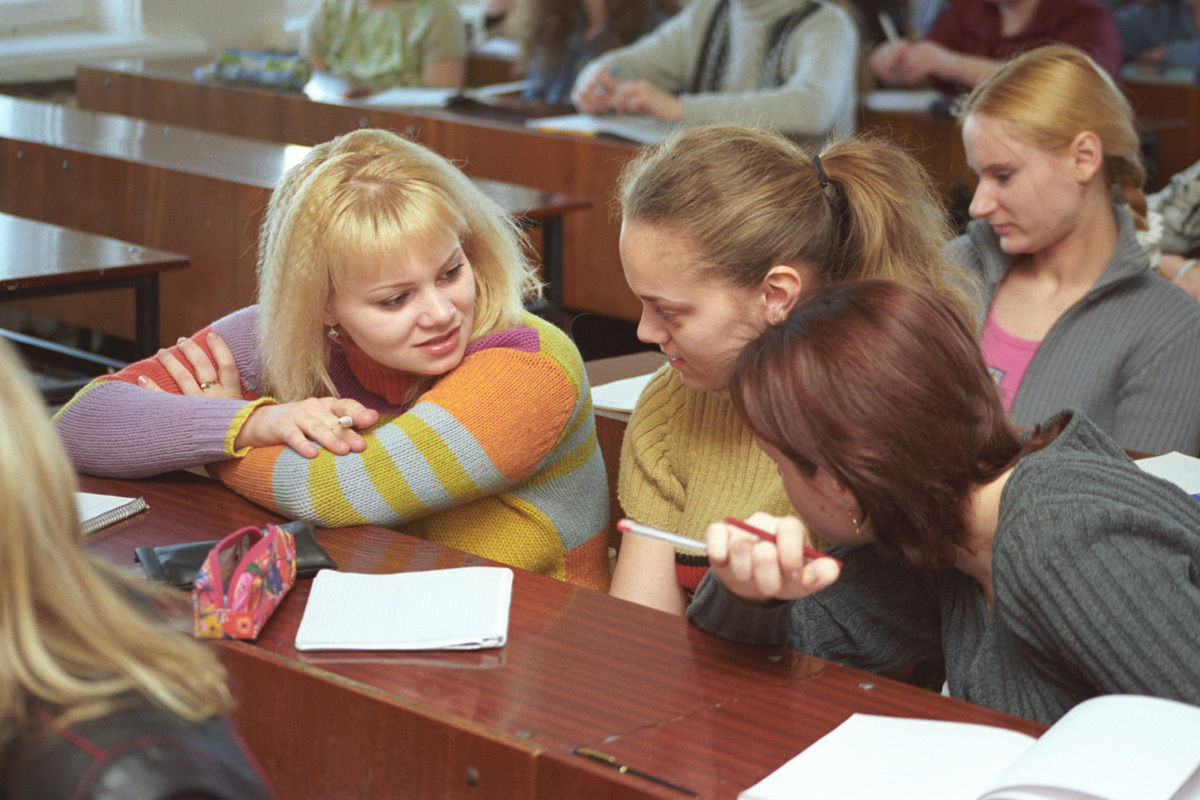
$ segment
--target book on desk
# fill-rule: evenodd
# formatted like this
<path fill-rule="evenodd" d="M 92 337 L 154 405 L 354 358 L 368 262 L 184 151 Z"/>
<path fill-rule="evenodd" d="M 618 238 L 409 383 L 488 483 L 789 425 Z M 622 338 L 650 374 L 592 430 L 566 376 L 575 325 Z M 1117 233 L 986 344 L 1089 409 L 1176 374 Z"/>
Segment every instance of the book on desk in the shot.
<path fill-rule="evenodd" d="M 1172 700 L 1136 695 L 1107 695 L 1086 700 L 1073 708 L 1038 739 L 1016 731 L 973 723 L 855 714 L 767 778 L 739 794 L 739 800 L 859 800 L 864 797 L 897 800 L 1192 800 L 1200 796 L 1200 707 Z"/>

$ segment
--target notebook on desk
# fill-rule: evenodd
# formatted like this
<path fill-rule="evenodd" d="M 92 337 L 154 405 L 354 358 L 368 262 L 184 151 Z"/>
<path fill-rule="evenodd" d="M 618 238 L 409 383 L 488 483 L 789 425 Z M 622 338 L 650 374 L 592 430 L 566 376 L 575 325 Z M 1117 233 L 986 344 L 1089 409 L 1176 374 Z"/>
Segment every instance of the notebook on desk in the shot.
<path fill-rule="evenodd" d="M 80 492 L 76 492 L 75 497 L 82 535 L 86 536 L 112 524 L 130 517 L 149 508 L 143 497 L 133 498 Z"/>
<path fill-rule="evenodd" d="M 295 639 L 296 650 L 446 650 L 502 647 L 506 643 L 513 578 L 513 570 L 503 567 L 464 567 L 439 570 L 389 574 L 346 573 L 325 569 L 316 575 Z"/>
<path fill-rule="evenodd" d="M 530 119 L 525 122 L 526 126 L 545 131 L 571 133 L 590 136 L 605 134 L 624 138 L 637 143 L 647 145 L 658 144 L 677 128 L 678 124 L 664 122 L 648 116 L 635 114 L 607 114 L 597 115 L 578 113 L 568 115 Z"/>

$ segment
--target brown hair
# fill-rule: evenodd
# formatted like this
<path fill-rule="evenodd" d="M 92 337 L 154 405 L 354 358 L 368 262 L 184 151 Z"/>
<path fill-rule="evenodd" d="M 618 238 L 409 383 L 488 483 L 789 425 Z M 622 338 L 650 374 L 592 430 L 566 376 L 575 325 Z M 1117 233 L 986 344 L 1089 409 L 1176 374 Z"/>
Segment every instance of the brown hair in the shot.
<path fill-rule="evenodd" d="M 818 158 L 829 185 L 823 186 L 816 162 L 793 141 L 772 132 L 731 125 L 684 128 L 625 166 L 617 198 L 623 218 L 659 225 L 690 241 L 702 260 L 701 267 L 739 286 L 758 285 L 775 264 L 803 264 L 815 270 L 824 282 L 868 277 L 884 278 L 925 285 L 956 295 L 940 251 L 953 235 L 944 209 L 926 171 L 910 155 L 889 142 L 861 137 L 828 144 Z"/>
<path fill-rule="evenodd" d="M 1094 133 L 1101 142 L 1104 155 L 1104 178 L 1115 199 L 1126 202 L 1141 228 L 1145 227 L 1146 200 L 1142 189 L 1146 175 L 1130 103 L 1109 74 L 1084 53 L 1076 48 L 1060 44 L 1036 48 L 1007 61 L 957 105 L 955 113 L 960 123 L 972 114 L 1002 121 L 1013 137 L 1050 152 L 1063 150 L 1083 131 Z"/>
<path fill-rule="evenodd" d="M 1058 431 L 1037 438 L 1025 447 L 1008 419 L 984 362 L 969 318 L 940 292 L 875 279 L 822 286 L 806 294 L 784 323 L 771 327 L 742 351 L 731 372 L 730 391 L 734 407 L 756 436 L 776 447 L 806 475 L 825 469 L 854 495 L 873 529 L 881 554 L 919 570 L 951 567 L 967 535 L 964 519 L 970 490 L 998 476 L 1027 451 L 1043 445 Z"/>
<path fill-rule="evenodd" d="M 526 39 L 524 56 L 530 61 L 541 61 L 547 64 L 554 64 L 561 58 L 568 39 L 576 24 L 582 9 L 582 0 L 534 0 L 535 9 L 531 17 L 536 23 L 529 26 L 530 30 Z M 596 51 L 597 55 L 634 42 L 649 30 L 657 19 L 677 13 L 679 6 L 678 0 L 604 0 L 608 21 L 599 35 Z"/>

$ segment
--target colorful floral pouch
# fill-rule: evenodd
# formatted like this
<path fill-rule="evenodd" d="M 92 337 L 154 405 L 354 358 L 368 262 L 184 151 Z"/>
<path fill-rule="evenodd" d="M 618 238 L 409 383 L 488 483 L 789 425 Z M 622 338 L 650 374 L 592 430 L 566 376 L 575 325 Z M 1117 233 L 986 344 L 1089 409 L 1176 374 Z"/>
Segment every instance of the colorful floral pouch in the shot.
<path fill-rule="evenodd" d="M 193 587 L 194 633 L 197 638 L 255 639 L 275 609 L 294 584 L 296 577 L 295 541 L 291 533 L 273 524 L 268 524 L 265 528 L 245 527 L 225 537 L 210 551 L 195 579 Z"/>

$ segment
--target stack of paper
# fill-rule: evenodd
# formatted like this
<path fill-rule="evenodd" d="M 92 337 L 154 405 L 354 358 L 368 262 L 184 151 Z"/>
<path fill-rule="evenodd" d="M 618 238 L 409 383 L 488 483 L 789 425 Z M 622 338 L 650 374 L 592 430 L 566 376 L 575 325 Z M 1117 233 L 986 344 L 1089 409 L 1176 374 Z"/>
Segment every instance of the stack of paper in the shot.
<path fill-rule="evenodd" d="M 321 570 L 314 579 L 308 602 L 296 635 L 296 650 L 414 650 L 494 648 L 504 646 L 507 635 L 513 576 L 512 570 L 504 567 L 465 567 L 453 569 L 378 575 Z"/>

